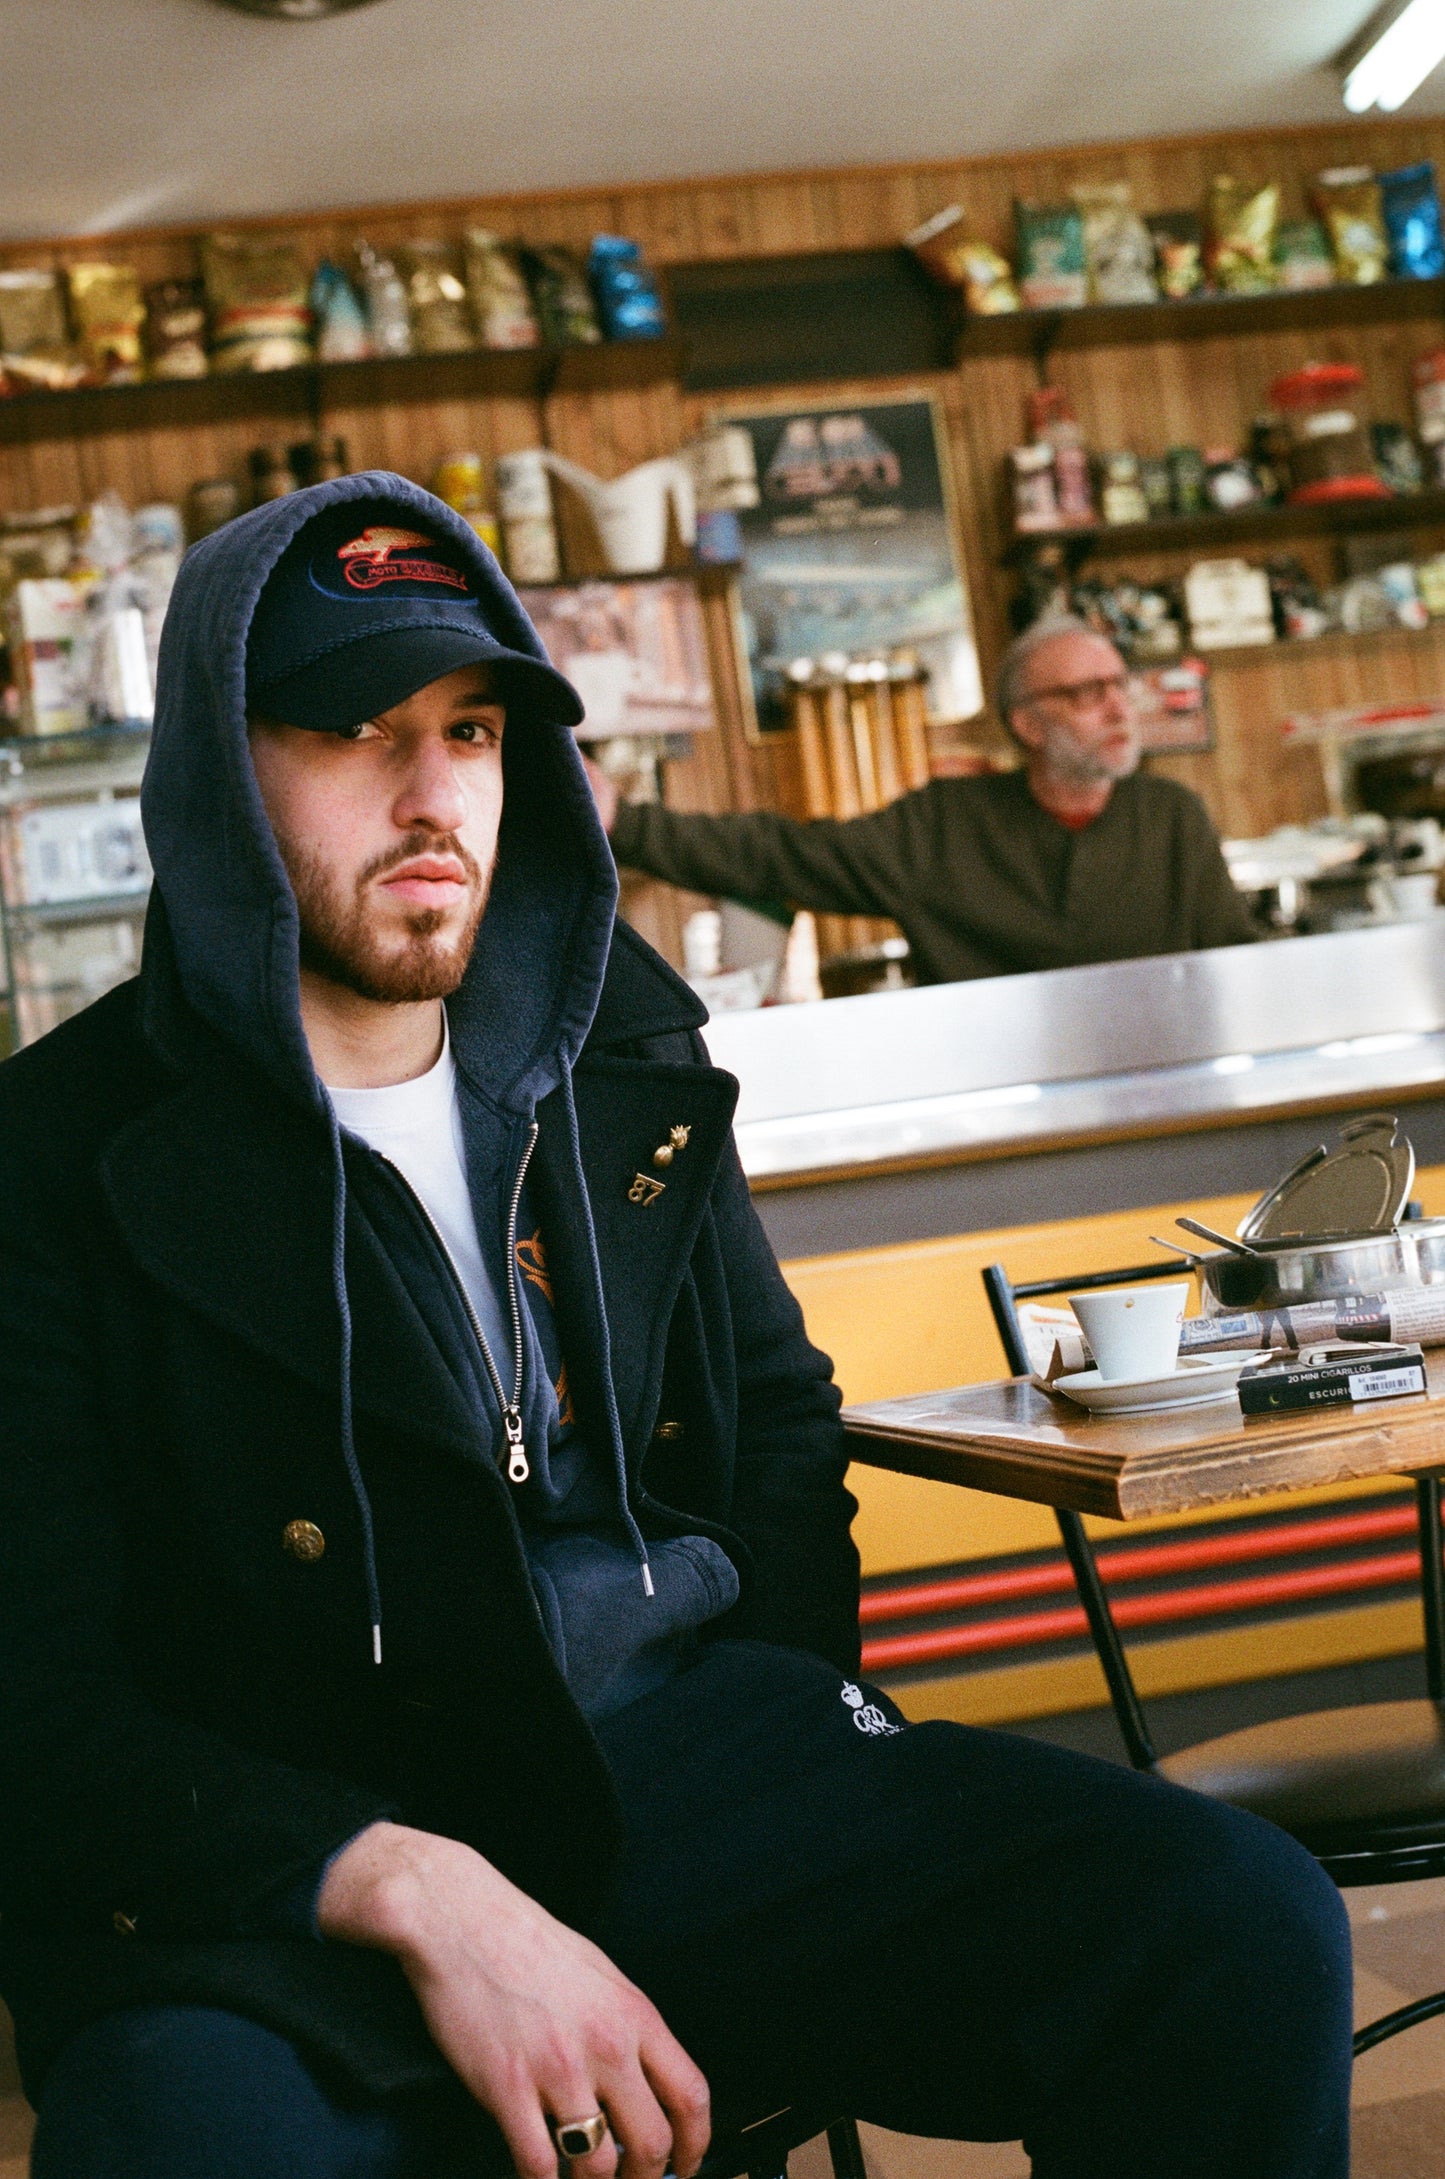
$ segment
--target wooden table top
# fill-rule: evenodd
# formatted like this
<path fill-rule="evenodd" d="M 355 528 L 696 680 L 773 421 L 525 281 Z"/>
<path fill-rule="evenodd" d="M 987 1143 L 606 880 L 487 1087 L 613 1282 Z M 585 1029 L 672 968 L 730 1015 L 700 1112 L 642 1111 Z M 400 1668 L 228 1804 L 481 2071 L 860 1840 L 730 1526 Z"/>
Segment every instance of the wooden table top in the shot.
<path fill-rule="evenodd" d="M 1445 1465 L 1445 1353 L 1427 1358 L 1429 1391 L 1423 1396 L 1245 1419 L 1234 1397 L 1191 1408 L 1135 1416 L 1100 1416 L 1018 1378 L 844 1408 L 843 1418 L 852 1460 L 886 1469 L 1123 1520 L 1175 1514 L 1221 1502 L 1388 1474 L 1414 1474 Z"/>

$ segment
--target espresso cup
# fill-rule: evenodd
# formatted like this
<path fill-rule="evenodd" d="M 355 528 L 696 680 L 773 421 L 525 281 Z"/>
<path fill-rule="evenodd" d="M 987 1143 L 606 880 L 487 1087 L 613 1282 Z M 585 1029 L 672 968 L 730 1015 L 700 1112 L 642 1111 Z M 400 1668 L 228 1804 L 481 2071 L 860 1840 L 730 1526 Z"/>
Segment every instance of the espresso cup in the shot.
<path fill-rule="evenodd" d="M 1136 1287 L 1098 1290 L 1069 1297 L 1069 1302 L 1093 1353 L 1100 1378 L 1106 1381 L 1154 1379 L 1171 1373 L 1177 1361 L 1184 1311 L 1190 1288 L 1187 1280 Z"/>

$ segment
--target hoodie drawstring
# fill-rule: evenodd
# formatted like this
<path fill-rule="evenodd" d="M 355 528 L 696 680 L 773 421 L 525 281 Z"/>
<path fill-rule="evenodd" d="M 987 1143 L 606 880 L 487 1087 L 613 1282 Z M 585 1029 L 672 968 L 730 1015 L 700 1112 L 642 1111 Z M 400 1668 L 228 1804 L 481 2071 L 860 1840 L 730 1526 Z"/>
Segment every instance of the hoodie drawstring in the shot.
<path fill-rule="evenodd" d="M 601 1342 L 601 1371 L 610 1448 L 617 1476 L 621 1514 L 640 1562 L 644 1592 L 651 1598 L 655 1593 L 647 1546 L 630 1504 L 625 1454 L 611 1367 L 610 1342 L 599 1253 L 585 1180 L 570 1064 L 564 1057 L 561 1082 L 573 1171 L 587 1240 Z"/>
<path fill-rule="evenodd" d="M 364 1573 L 371 1627 L 373 1664 L 382 1663 L 381 1606 L 376 1560 L 373 1513 L 355 1449 L 352 1396 L 352 1324 L 345 1269 L 346 1182 L 339 1123 L 328 1096 L 326 1106 L 333 1159 L 334 1195 L 332 1262 L 333 1289 L 340 1323 L 340 1406 L 342 1450 L 362 1531 Z"/>

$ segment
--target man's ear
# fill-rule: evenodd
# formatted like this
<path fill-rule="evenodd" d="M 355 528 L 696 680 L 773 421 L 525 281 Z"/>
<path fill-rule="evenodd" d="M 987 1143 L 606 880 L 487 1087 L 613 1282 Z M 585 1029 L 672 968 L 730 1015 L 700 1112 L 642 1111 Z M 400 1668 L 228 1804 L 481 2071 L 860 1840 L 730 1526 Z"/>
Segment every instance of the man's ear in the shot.
<path fill-rule="evenodd" d="M 1019 705 L 1012 711 L 1006 723 L 1006 730 L 1015 741 L 1027 751 L 1036 751 L 1042 748 L 1045 738 L 1043 730 L 1038 723 L 1030 718 L 1026 706 Z"/>

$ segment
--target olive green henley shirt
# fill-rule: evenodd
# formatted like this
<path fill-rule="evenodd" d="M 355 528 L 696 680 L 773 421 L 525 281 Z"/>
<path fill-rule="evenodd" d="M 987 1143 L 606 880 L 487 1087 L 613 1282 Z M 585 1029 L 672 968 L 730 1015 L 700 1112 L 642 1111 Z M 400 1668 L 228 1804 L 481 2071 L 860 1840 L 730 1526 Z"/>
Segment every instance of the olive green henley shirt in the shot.
<path fill-rule="evenodd" d="M 611 838 L 617 862 L 702 894 L 830 912 L 891 917 L 907 935 L 919 983 L 941 983 L 1248 942 L 1258 935 L 1232 882 L 1214 830 L 1199 796 L 1171 780 L 1137 774 L 1117 784 L 1101 814 L 1080 830 L 1067 829 L 1037 803 L 1020 771 L 935 781 L 858 820 L 799 821 L 768 812 L 716 817 L 673 813 L 654 805 L 622 805 Z"/>

